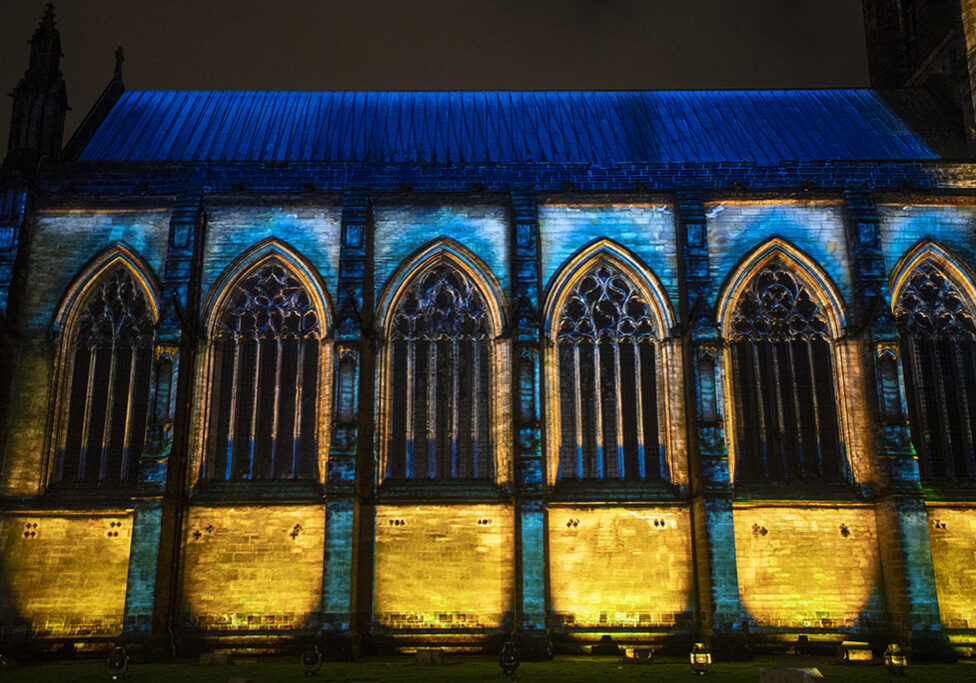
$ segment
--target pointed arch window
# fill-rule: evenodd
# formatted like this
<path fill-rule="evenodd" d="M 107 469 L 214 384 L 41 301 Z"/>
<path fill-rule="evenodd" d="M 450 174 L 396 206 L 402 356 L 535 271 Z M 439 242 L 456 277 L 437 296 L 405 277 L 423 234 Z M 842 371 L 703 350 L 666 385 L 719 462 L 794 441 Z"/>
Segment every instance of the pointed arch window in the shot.
<path fill-rule="evenodd" d="M 976 456 L 974 450 L 976 427 L 976 324 L 958 289 L 933 263 L 927 261 L 915 268 L 896 300 L 895 311 L 904 353 L 912 437 L 918 457 L 921 478 L 928 480 L 976 479 Z"/>
<path fill-rule="evenodd" d="M 647 301 L 627 276 L 610 264 L 602 263 L 584 274 L 569 294 L 558 319 L 557 342 L 559 377 L 560 423 L 559 479 L 596 479 L 647 480 L 660 478 L 655 341 L 653 318 Z"/>
<path fill-rule="evenodd" d="M 423 272 L 401 297 L 391 319 L 389 336 L 390 352 L 390 423 L 386 477 L 393 479 L 489 479 L 494 476 L 491 431 L 492 335 L 486 302 L 469 278 L 448 264 L 441 263 Z"/>
<path fill-rule="evenodd" d="M 837 481 L 841 476 L 841 460 L 828 323 L 820 305 L 803 284 L 786 268 L 774 263 L 761 270 L 745 288 L 732 315 L 730 345 L 737 428 L 735 477 L 738 482 L 801 480 Z"/>
<path fill-rule="evenodd" d="M 145 292 L 125 265 L 117 264 L 101 274 L 80 303 L 80 310 L 66 336 L 68 389 L 65 403 L 66 417 L 61 445 L 56 454 L 54 480 L 64 482 L 105 482 L 130 480 L 136 472 L 135 464 L 144 447 L 151 380 L 155 320 Z"/>
<path fill-rule="evenodd" d="M 217 318 L 212 341 L 212 367 L 210 423 L 205 477 L 212 480 L 263 480 L 280 479 L 311 480 L 317 478 L 317 412 L 320 353 L 323 333 L 321 315 L 304 285 L 277 259 L 269 259 L 236 284 L 226 298 Z"/>

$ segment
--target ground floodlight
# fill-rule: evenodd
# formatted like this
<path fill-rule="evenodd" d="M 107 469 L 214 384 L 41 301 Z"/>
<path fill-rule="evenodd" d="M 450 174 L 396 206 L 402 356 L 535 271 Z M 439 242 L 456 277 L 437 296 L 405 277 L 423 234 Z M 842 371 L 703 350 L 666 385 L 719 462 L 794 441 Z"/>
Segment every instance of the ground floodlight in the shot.
<path fill-rule="evenodd" d="M 513 641 L 506 641 L 502 649 L 499 654 L 499 664 L 504 674 L 513 674 L 520 665 L 519 651 Z"/>
<path fill-rule="evenodd" d="M 629 647 L 625 649 L 625 659 L 635 663 L 649 664 L 653 662 L 654 656 L 654 649 L 647 647 Z"/>
<path fill-rule="evenodd" d="M 711 654 L 704 644 L 700 643 L 695 643 L 690 653 L 690 665 L 693 671 L 697 675 L 703 675 L 709 672 L 712 664 L 712 659 Z"/>
<path fill-rule="evenodd" d="M 303 651 L 300 658 L 301 666 L 305 676 L 312 676 L 316 674 L 321 667 L 322 660 L 322 656 L 316 644 L 312 644 Z"/>
<path fill-rule="evenodd" d="M 845 640 L 837 647 L 837 659 L 838 663 L 847 664 L 870 664 L 873 659 L 873 654 L 868 642 L 860 641 L 849 641 Z"/>
<path fill-rule="evenodd" d="M 907 665 L 907 657 L 898 644 L 892 643 L 887 646 L 884 655 L 884 664 L 886 669 L 890 675 L 899 676 L 904 676 Z"/>
<path fill-rule="evenodd" d="M 129 658 L 128 654 L 124 645 L 115 645 L 109 653 L 106 664 L 109 673 L 113 681 L 120 680 L 127 677 Z"/>

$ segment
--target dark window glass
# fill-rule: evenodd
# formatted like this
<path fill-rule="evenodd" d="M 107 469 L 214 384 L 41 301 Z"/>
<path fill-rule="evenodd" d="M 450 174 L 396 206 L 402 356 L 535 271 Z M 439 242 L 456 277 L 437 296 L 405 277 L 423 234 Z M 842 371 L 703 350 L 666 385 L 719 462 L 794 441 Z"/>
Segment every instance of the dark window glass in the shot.
<path fill-rule="evenodd" d="M 390 429 L 386 477 L 396 479 L 489 479 L 493 476 L 491 432 L 491 335 L 485 302 L 469 280 L 448 265 L 438 265 L 424 272 L 405 293 L 393 315 L 390 341 Z"/>
<path fill-rule="evenodd" d="M 318 391 L 321 324 L 308 292 L 283 264 L 272 259 L 234 287 L 220 315 L 212 345 L 212 372 L 210 425 L 205 477 L 217 480 L 286 479 L 315 479 L 317 471 L 316 406 Z"/>
<path fill-rule="evenodd" d="M 584 275 L 568 296 L 558 322 L 557 345 L 559 372 L 560 431 L 559 479 L 576 479 L 648 480 L 660 478 L 654 336 L 650 309 L 638 290 L 622 272 L 607 264 L 600 264 Z"/>
<path fill-rule="evenodd" d="M 895 312 L 901 335 L 912 437 L 918 458 L 921 477 L 926 480 L 971 480 L 976 478 L 976 458 L 974 454 L 974 434 L 976 430 L 976 326 L 957 289 L 933 264 L 924 263 L 914 271 L 896 303 Z"/>
<path fill-rule="evenodd" d="M 733 387 L 737 429 L 736 480 L 742 482 L 803 480 L 836 481 L 841 479 L 841 459 L 833 382 L 833 370 L 827 323 L 819 305 L 789 271 L 774 263 L 757 274 L 742 295 L 732 320 L 731 352 Z"/>
<path fill-rule="evenodd" d="M 78 481 L 99 482 L 128 480 L 133 476 L 136 462 L 144 447 L 150 388 L 154 333 L 154 321 L 143 291 L 126 267 L 119 265 L 102 275 L 83 301 L 70 341 L 70 387 L 67 393 L 67 424 L 62 447 L 56 455 L 54 481 Z"/>

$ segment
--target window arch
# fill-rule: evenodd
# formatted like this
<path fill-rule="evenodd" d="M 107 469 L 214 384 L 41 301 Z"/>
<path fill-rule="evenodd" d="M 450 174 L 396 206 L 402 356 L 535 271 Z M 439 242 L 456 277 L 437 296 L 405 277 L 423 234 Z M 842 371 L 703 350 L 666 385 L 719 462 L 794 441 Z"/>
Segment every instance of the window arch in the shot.
<path fill-rule="evenodd" d="M 62 352 L 62 391 L 58 445 L 55 450 L 53 481 L 105 483 L 130 481 L 136 473 L 136 464 L 145 444 L 153 360 L 156 313 L 155 300 L 147 286 L 147 281 L 133 265 L 136 257 L 123 247 L 116 247 L 99 258 L 90 270 L 95 275 L 68 289 Z"/>
<path fill-rule="evenodd" d="M 923 480 L 976 479 L 976 332 L 976 324 L 970 303 L 936 259 L 922 256 L 902 277 L 895 293 L 894 310 L 905 360 L 906 380 L 912 436 L 918 458 L 920 475 Z"/>
<path fill-rule="evenodd" d="M 561 265 L 550 282 L 544 310 L 545 338 L 544 365 L 547 406 L 547 479 L 548 483 L 611 481 L 636 482 L 666 479 L 672 483 L 681 483 L 683 468 L 671 452 L 670 406 L 675 398 L 668 377 L 674 350 L 666 336 L 676 323 L 667 293 L 655 275 L 628 250 L 610 239 L 603 238 L 587 243 Z"/>
<path fill-rule="evenodd" d="M 725 333 L 731 370 L 731 397 L 734 410 L 735 481 L 742 482 L 805 480 L 840 481 L 843 472 L 834 384 L 831 340 L 838 315 L 828 310 L 809 282 L 776 253 L 782 249 L 774 243 L 747 273 L 742 273 L 734 300 L 726 302 Z"/>
<path fill-rule="evenodd" d="M 419 270 L 397 298 L 387 321 L 389 416 L 385 478 L 393 479 L 494 479 L 492 387 L 493 377 L 493 323 L 487 299 L 470 276 L 448 258 L 435 258 L 427 267 Z"/>
<path fill-rule="evenodd" d="M 318 410 L 326 320 L 322 307 L 306 282 L 277 251 L 238 275 L 216 304 L 211 320 L 210 397 L 209 424 L 203 477 L 210 480 L 314 480 L 318 478 Z"/>
<path fill-rule="evenodd" d="M 655 322 L 646 297 L 622 270 L 606 260 L 601 260 L 584 272 L 566 296 L 555 328 L 559 385 L 559 479 L 603 479 L 640 480 L 660 478 L 656 369 Z"/>

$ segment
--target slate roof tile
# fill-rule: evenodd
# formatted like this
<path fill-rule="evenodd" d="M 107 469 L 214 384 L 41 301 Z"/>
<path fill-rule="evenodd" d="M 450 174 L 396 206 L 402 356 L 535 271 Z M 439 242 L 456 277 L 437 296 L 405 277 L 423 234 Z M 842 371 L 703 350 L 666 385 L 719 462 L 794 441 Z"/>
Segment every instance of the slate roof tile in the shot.
<path fill-rule="evenodd" d="M 83 161 L 122 162 L 205 161 L 419 163 L 486 163 L 577 162 L 604 165 L 626 162 L 753 162 L 769 166 L 785 161 L 936 159 L 940 155 L 903 121 L 878 90 L 848 90 L 525 92 L 314 92 L 292 91 L 128 91 L 118 101 L 78 157 Z M 894 100 L 924 112 L 921 94 L 902 94 Z"/>

